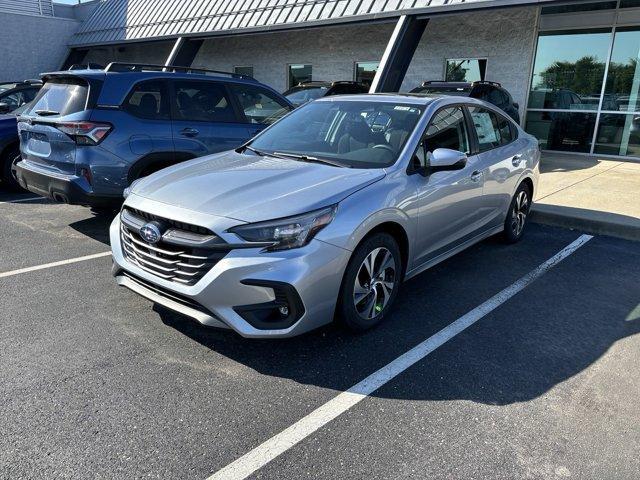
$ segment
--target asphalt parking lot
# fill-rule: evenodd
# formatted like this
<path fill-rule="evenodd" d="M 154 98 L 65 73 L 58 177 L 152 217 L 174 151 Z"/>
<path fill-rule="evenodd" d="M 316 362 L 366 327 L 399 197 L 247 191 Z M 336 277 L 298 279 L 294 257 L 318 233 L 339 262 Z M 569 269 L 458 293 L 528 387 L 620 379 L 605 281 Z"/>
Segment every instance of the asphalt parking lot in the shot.
<path fill-rule="evenodd" d="M 296 339 L 279 341 L 246 340 L 232 333 L 204 328 L 114 285 L 108 256 L 26 272 L 22 269 L 108 251 L 106 228 L 110 218 L 91 215 L 90 210 L 0 192 L 0 478 L 151 478 L 204 479 L 226 467 L 398 357 L 438 333 L 538 267 L 581 236 L 581 232 L 531 225 L 522 243 L 509 247 L 492 238 L 405 283 L 394 314 L 378 329 L 358 336 L 332 325 Z M 253 472 L 250 478 L 452 478 L 533 478 L 636 479 L 640 471 L 640 244 L 596 236 L 520 291 L 353 406 Z"/>

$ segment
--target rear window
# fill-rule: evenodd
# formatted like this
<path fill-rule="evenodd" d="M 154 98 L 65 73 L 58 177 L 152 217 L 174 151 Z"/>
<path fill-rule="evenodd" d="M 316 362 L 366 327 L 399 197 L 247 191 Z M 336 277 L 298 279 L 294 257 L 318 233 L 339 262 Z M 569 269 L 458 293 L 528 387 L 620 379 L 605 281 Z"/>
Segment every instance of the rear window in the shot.
<path fill-rule="evenodd" d="M 34 100 L 28 113 L 43 116 L 64 116 L 83 111 L 86 107 L 89 90 L 88 86 L 82 79 L 56 79 L 53 81 L 49 81 L 45 83 Z"/>

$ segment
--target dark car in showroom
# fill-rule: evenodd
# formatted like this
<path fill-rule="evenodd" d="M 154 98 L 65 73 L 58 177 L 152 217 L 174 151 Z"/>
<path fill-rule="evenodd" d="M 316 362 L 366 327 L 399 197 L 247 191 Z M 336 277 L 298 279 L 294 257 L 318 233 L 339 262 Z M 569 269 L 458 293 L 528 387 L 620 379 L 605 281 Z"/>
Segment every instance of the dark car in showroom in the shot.
<path fill-rule="evenodd" d="M 516 123 L 520 123 L 519 104 L 514 101 L 511 95 L 500 83 L 487 81 L 463 82 L 433 81 L 426 81 L 419 87 L 414 88 L 411 93 L 435 96 L 449 95 L 452 96 L 464 96 L 481 100 L 486 101 L 500 108 L 512 118 Z"/>
<path fill-rule="evenodd" d="M 369 87 L 361 83 L 354 81 L 336 81 L 332 82 L 324 81 L 312 81 L 308 82 L 303 82 L 291 88 L 282 94 L 296 107 L 313 100 L 327 96 L 346 94 L 355 94 L 368 93 Z"/>
<path fill-rule="evenodd" d="M 6 114 L 14 111 L 23 105 L 32 101 L 35 97 L 42 86 L 42 80 L 23 80 L 25 81 L 7 82 L 0 83 L 0 114 Z"/>

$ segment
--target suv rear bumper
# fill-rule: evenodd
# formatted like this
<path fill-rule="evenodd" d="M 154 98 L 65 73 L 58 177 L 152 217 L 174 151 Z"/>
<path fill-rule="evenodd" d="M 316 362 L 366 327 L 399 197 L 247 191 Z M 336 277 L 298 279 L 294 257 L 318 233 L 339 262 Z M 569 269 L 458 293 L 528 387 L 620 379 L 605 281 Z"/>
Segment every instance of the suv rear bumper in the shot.
<path fill-rule="evenodd" d="M 16 165 L 16 176 L 19 184 L 24 188 L 34 193 L 51 199 L 58 202 L 95 207 L 111 207 L 122 203 L 122 197 L 116 196 L 95 195 L 86 179 L 77 176 L 57 173 L 42 169 L 32 163 L 23 160 Z"/>

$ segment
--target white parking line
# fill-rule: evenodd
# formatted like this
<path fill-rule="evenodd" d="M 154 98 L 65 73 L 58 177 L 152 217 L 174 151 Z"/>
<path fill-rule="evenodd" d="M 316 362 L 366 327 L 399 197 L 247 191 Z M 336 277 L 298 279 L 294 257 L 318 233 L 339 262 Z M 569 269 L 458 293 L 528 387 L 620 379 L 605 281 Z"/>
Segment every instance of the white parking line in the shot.
<path fill-rule="evenodd" d="M 37 196 L 35 197 L 21 198 L 13 200 L 0 201 L 0 204 L 3 204 L 18 203 L 36 200 L 48 200 L 44 197 L 41 197 Z"/>
<path fill-rule="evenodd" d="M 535 269 L 488 300 L 366 378 L 346 391 L 341 393 L 300 420 L 212 475 L 206 480 L 237 480 L 244 479 L 325 425 L 363 400 L 372 393 L 425 357 L 445 343 L 481 319 L 514 296 L 594 237 L 588 235 L 583 235 Z"/>
<path fill-rule="evenodd" d="M 110 251 L 69 259 L 40 265 L 36 266 L 28 267 L 16 270 L 4 272 L 0 273 L 0 278 L 4 278 L 34 271 L 46 269 L 75 263 L 104 257 L 112 255 Z"/>

